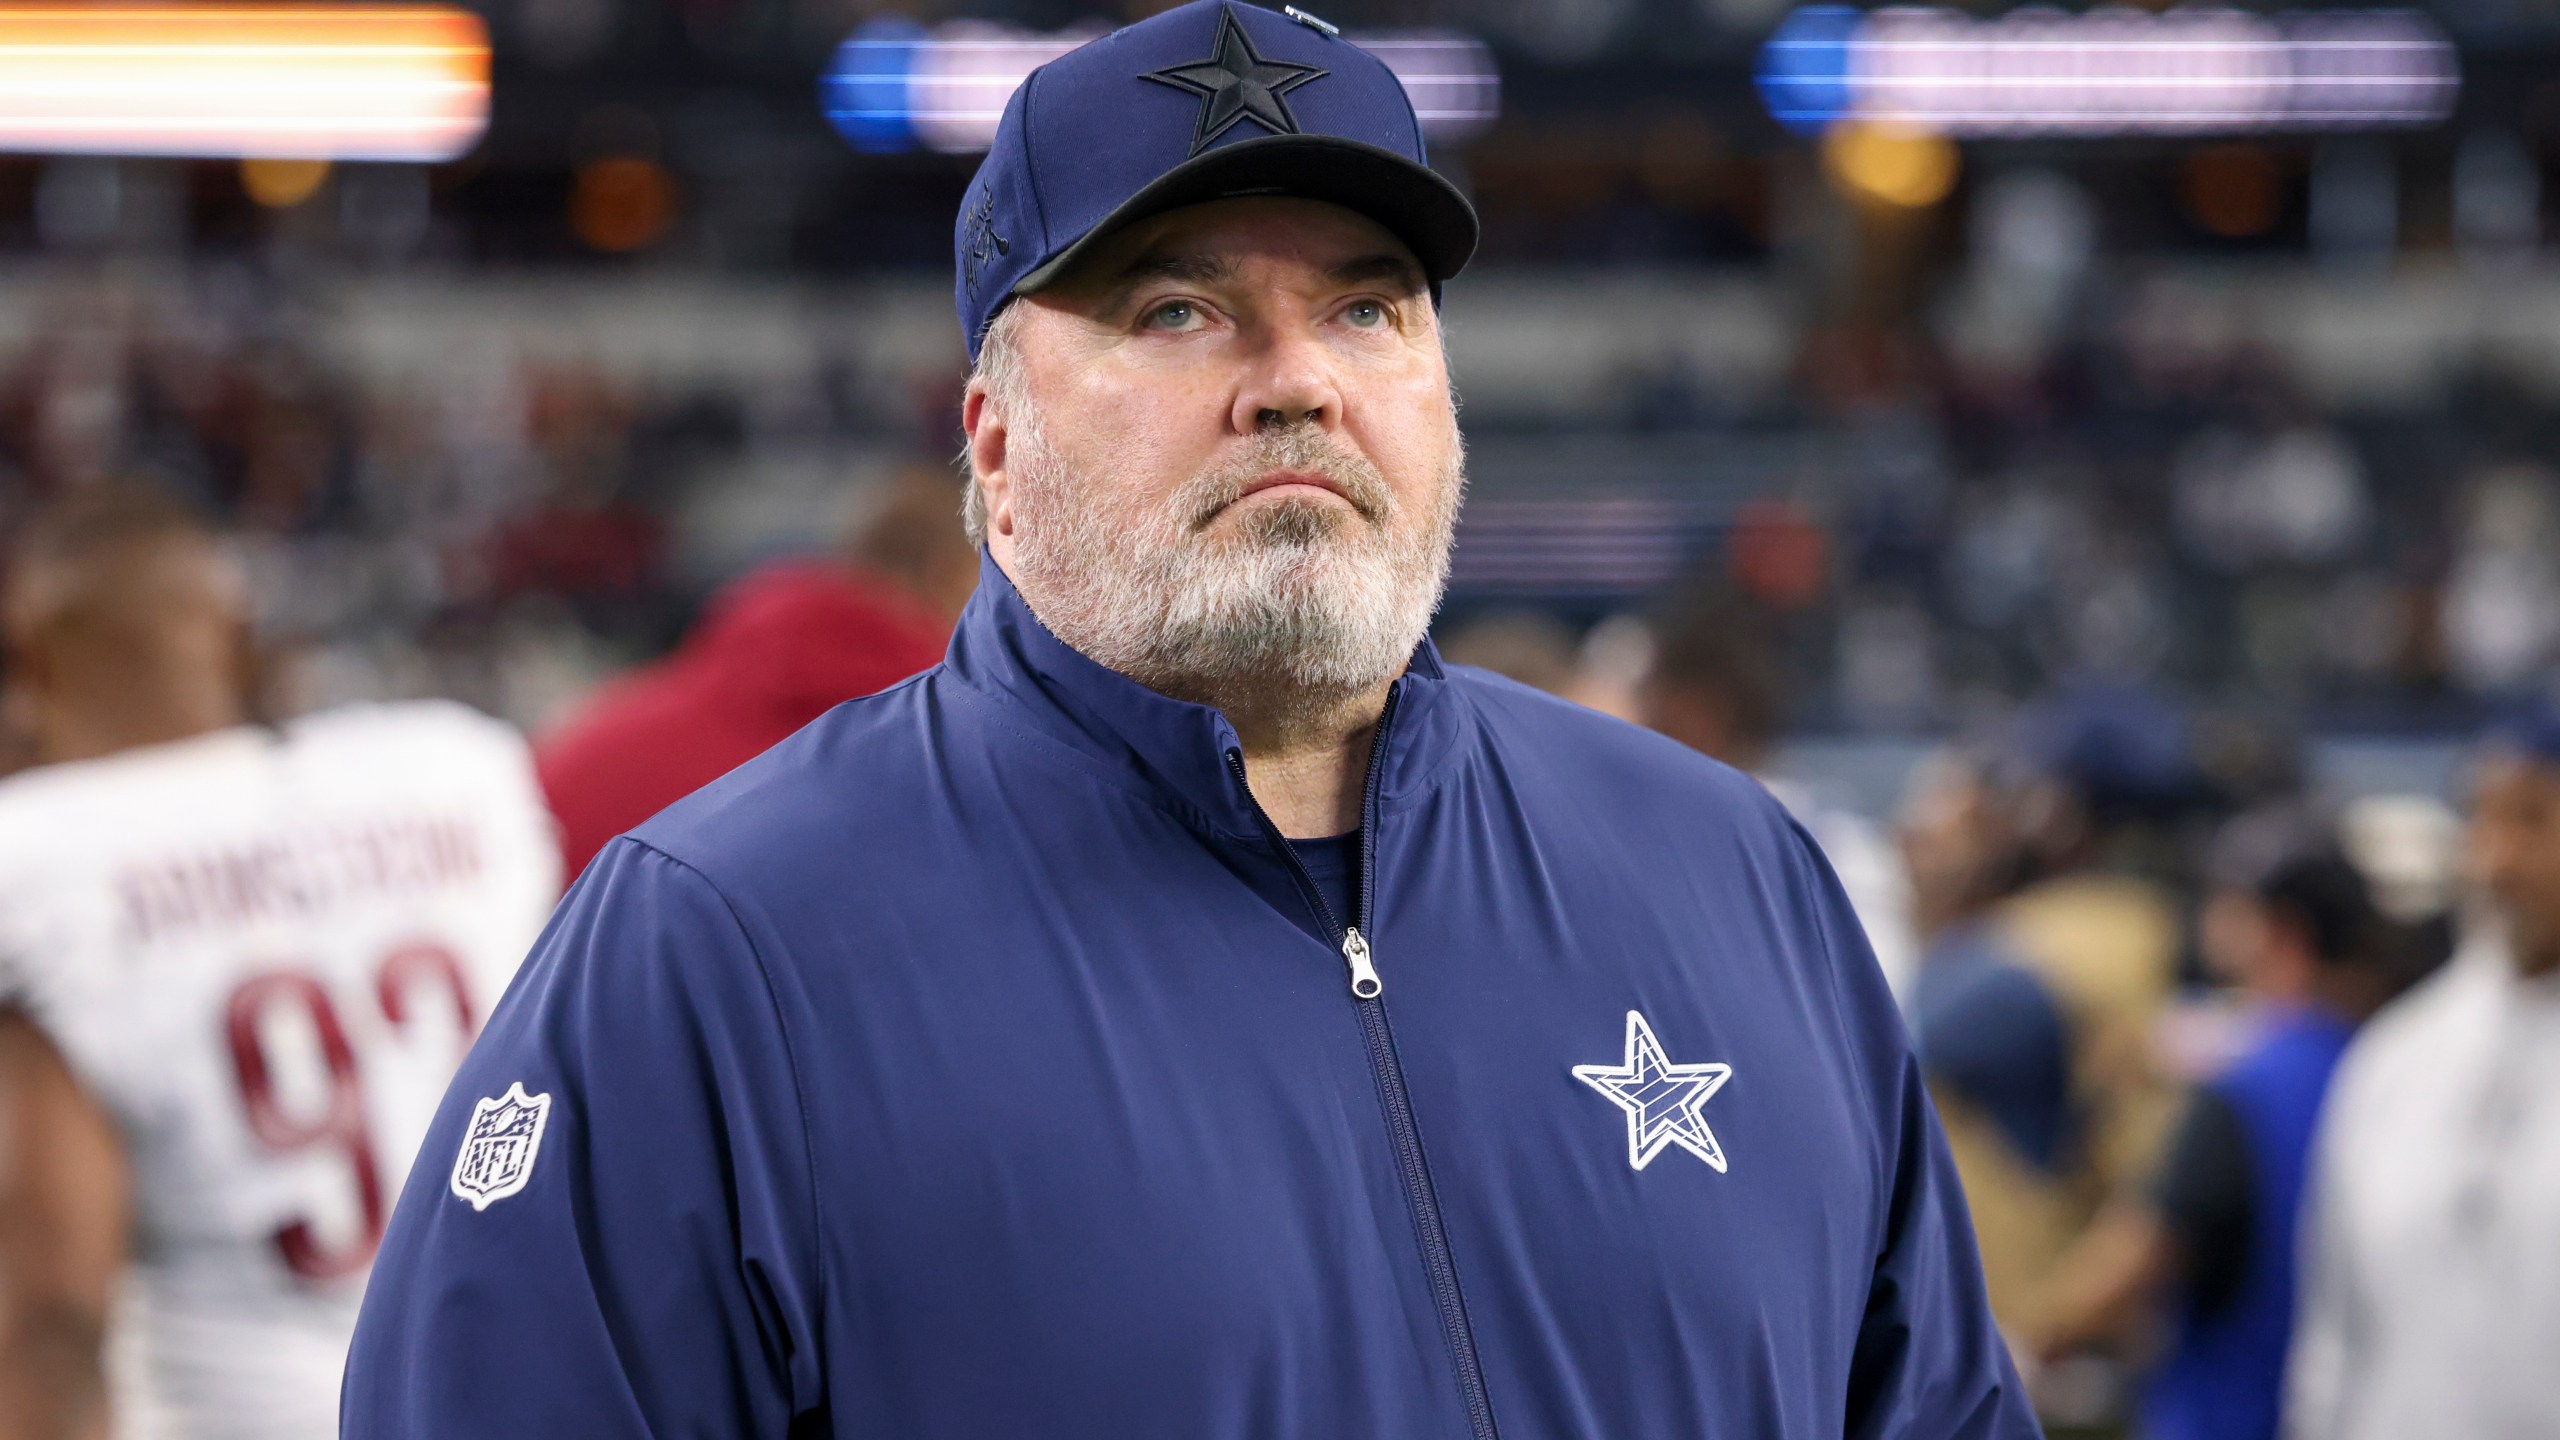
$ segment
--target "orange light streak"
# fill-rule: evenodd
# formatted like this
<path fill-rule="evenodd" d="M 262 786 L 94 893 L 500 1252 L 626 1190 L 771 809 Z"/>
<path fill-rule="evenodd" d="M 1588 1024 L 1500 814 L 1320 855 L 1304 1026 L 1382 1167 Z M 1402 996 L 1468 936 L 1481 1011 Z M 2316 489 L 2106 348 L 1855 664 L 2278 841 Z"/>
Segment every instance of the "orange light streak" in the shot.
<path fill-rule="evenodd" d="M 480 19 L 461 9 L 429 5 L 156 5 L 0 7 L 0 152 L 174 156 L 435 161 L 468 151 L 486 128 L 489 90 L 489 41 Z"/>

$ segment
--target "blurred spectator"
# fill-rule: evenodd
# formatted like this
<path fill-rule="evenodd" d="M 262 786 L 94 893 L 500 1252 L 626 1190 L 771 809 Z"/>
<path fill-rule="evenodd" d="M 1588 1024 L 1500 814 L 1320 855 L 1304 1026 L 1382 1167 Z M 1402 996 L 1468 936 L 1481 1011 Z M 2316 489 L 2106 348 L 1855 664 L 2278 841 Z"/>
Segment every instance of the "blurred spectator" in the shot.
<path fill-rule="evenodd" d="M 2363 876 L 2319 829 L 2283 813 L 2246 817 L 2231 828 L 2288 831 L 2271 859 L 2247 833 L 2202 913 L 2202 935 L 2207 963 L 2244 998 L 2246 1037 L 2236 1058 L 2197 1088 L 2159 1166 L 2139 1194 L 2113 1203 L 2059 1265 L 2042 1331 L 2030 1341 L 2050 1363 L 2091 1344 L 2138 1344 L 2157 1321 L 2168 1320 L 2170 1345 L 2151 1375 L 2142 1414 L 2146 1440 L 2277 1440 L 2279 1406 L 2296 1289 L 2296 1223 L 2318 1107 L 2354 1027 L 2390 990 L 2379 958 L 2384 930 Z"/>
<path fill-rule="evenodd" d="M 909 473 L 885 508 L 863 528 L 844 561 L 792 561 L 770 566 L 730 585 L 675 653 L 608 685 L 537 747 L 541 779 L 561 828 L 566 873 L 574 876 L 609 839 L 761 752 L 841 701 L 876 692 L 940 662 L 951 626 L 975 579 L 975 558 L 957 522 L 958 488 L 940 473 Z"/>
<path fill-rule="evenodd" d="M 2387 922 L 2387 951 L 2380 959 L 2395 994 L 2416 985 L 2450 959 L 2457 942 L 2457 900 L 2460 887 L 2461 819 L 2449 806 L 2429 795 L 2381 794 L 2362 797 L 2345 805 L 2339 818 L 2339 836 L 2345 851 L 2370 883 L 2377 908 Z"/>
<path fill-rule="evenodd" d="M 2063 1250 L 2080 1217 L 2071 1171 L 2082 1142 L 2067 1020 L 2053 988 L 2038 976 L 2000 922 L 1998 906 L 2015 890 L 2024 863 L 2014 797 L 2004 792 L 1980 760 L 1949 750 L 1927 761 L 1915 772 L 1897 835 L 1911 878 L 1915 926 L 1922 953 L 1906 1001 L 1919 1054 L 1967 1192 L 1994 1310 L 2006 1331 L 2016 1333 L 2045 1271 Z"/>
<path fill-rule="evenodd" d="M 2553 476 L 2537 465 L 2504 466 L 2481 478 L 2468 495 L 2460 543 L 2444 601 L 2452 664 L 2457 678 L 2475 690 L 2501 693 L 2531 679 L 2551 657 L 2560 629 L 2560 514 L 2555 514 Z"/>
<path fill-rule="evenodd" d="M 2139 870 L 2143 826 L 2177 810 L 2194 789 L 2179 716 L 2136 694 L 2101 690 L 2067 694 L 2028 711 L 1992 758 L 1943 757 L 1916 776 L 1900 832 L 1924 948 L 1908 997 L 1914 1040 L 1972 1205 L 1994 1309 L 2013 1338 L 2043 1333 L 2057 1267 L 2106 1196 L 2150 1168 L 2171 1101 L 2152 1060 L 2151 1036 L 2172 988 L 2180 933 L 2173 896 Z"/>
<path fill-rule="evenodd" d="M 1560 621 L 1539 611 L 1509 610 L 1481 616 L 1460 627 L 1438 645 L 1445 661 L 1477 666 L 1553 695 L 1570 695 L 1577 669 L 1574 633 Z"/>
<path fill-rule="evenodd" d="M 1584 634 L 1577 651 L 1575 672 L 1565 697 L 1594 710 L 1637 724 L 1644 724 L 1641 696 L 1645 680 L 1653 667 L 1654 641 L 1652 627 L 1638 614 L 1624 613 L 1605 617 Z"/>
<path fill-rule="evenodd" d="M 2469 834 L 2468 863 L 2487 903 L 2455 960 L 2376 1019 L 2347 1053 L 2320 1126 L 2300 1327 L 2289 1374 L 2289 1425 L 2296 1440 L 2369 1440 L 2423 1434 L 2515 1440 L 2550 1436 L 2560 1411 L 2560 1304 L 2560 707 L 2544 699 L 2499 735 L 2479 763 Z"/>
<path fill-rule="evenodd" d="M 2361 540 L 2371 517 L 2359 459 L 2340 434 L 2324 427 L 2300 426 L 2262 437 L 2220 428 L 2200 433 L 2181 450 L 2170 476 L 2182 543 L 2200 558 L 2225 570 L 2240 571 L 2266 564 L 2316 564 L 2339 560 Z"/>
<path fill-rule="evenodd" d="M 1909 887 L 1899 857 L 1873 821 L 1801 784 L 1769 772 L 1784 725 L 1786 702 L 1775 646 L 1758 611 L 1740 601 L 1700 592 L 1666 612 L 1654 635 L 1649 668 L 1636 696 L 1641 718 L 1650 728 L 1760 779 L 1810 833 L 1839 876 L 1888 981 L 1899 994 L 1910 976 L 1912 954 Z"/>

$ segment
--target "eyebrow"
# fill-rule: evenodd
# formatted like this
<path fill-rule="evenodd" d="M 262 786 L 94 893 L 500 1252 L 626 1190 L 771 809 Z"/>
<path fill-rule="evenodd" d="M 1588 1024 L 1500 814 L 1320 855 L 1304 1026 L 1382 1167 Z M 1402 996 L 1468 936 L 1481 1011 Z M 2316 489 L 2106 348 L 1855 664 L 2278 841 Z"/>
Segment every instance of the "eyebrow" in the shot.
<path fill-rule="evenodd" d="M 1196 284 L 1213 284 L 1232 278 L 1236 268 L 1232 260 L 1216 253 L 1149 251 L 1135 257 L 1114 276 L 1110 291 L 1115 303 L 1125 300 L 1132 291 L 1153 280 Z M 1401 286 L 1405 293 L 1417 293 L 1428 285 L 1421 269 L 1409 258 L 1389 252 L 1376 252 L 1351 259 L 1328 268 L 1326 277 L 1339 286 L 1383 281 Z"/>
<path fill-rule="evenodd" d="M 1327 273 L 1334 282 L 1345 285 L 1379 281 L 1393 282 L 1402 286 L 1408 294 L 1426 289 L 1426 280 L 1418 266 L 1406 257 L 1386 252 L 1379 252 L 1350 260 L 1331 268 Z"/>
<path fill-rule="evenodd" d="M 1214 283 L 1231 277 L 1235 268 L 1232 261 L 1213 253 L 1149 251 L 1141 254 L 1124 266 L 1114 280 L 1114 292 L 1124 295 L 1138 285 L 1151 280 L 1168 280 L 1200 284 Z"/>

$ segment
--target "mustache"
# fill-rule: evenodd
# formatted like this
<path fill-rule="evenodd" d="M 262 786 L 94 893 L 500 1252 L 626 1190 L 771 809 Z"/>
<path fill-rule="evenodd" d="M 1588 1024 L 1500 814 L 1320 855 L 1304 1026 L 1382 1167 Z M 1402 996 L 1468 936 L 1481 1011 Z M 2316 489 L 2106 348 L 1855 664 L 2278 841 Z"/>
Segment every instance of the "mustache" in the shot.
<path fill-rule="evenodd" d="M 1322 476 L 1333 483 L 1362 518 L 1380 524 L 1395 509 L 1394 497 L 1380 469 L 1355 449 L 1310 422 L 1256 433 L 1244 451 L 1201 473 L 1185 485 L 1179 512 L 1187 516 L 1190 531 L 1204 529 L 1222 510 L 1235 503 L 1258 478 L 1277 469 Z"/>

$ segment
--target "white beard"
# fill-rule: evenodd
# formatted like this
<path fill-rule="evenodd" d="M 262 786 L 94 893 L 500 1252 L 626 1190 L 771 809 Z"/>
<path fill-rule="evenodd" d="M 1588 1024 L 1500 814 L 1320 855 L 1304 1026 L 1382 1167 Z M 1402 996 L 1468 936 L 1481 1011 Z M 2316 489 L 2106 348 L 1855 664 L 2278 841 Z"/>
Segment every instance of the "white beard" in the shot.
<path fill-rule="evenodd" d="M 1428 513 L 1409 514 L 1365 457 L 1311 426 L 1265 433 L 1239 460 L 1202 473 L 1144 513 L 1105 513 L 1097 487 L 1048 447 L 1036 421 L 1017 421 L 1008 438 L 1008 463 L 1015 481 L 1014 582 L 1034 611 L 1059 638 L 1091 659 L 1169 695 L 1225 707 L 1246 703 L 1266 712 L 1320 711 L 1395 677 L 1420 642 L 1443 594 L 1464 471 L 1456 446 Z M 1276 468 L 1324 475 L 1341 487 L 1353 506 L 1313 499 L 1270 502 L 1212 530 L 1208 522 L 1253 479 Z"/>

